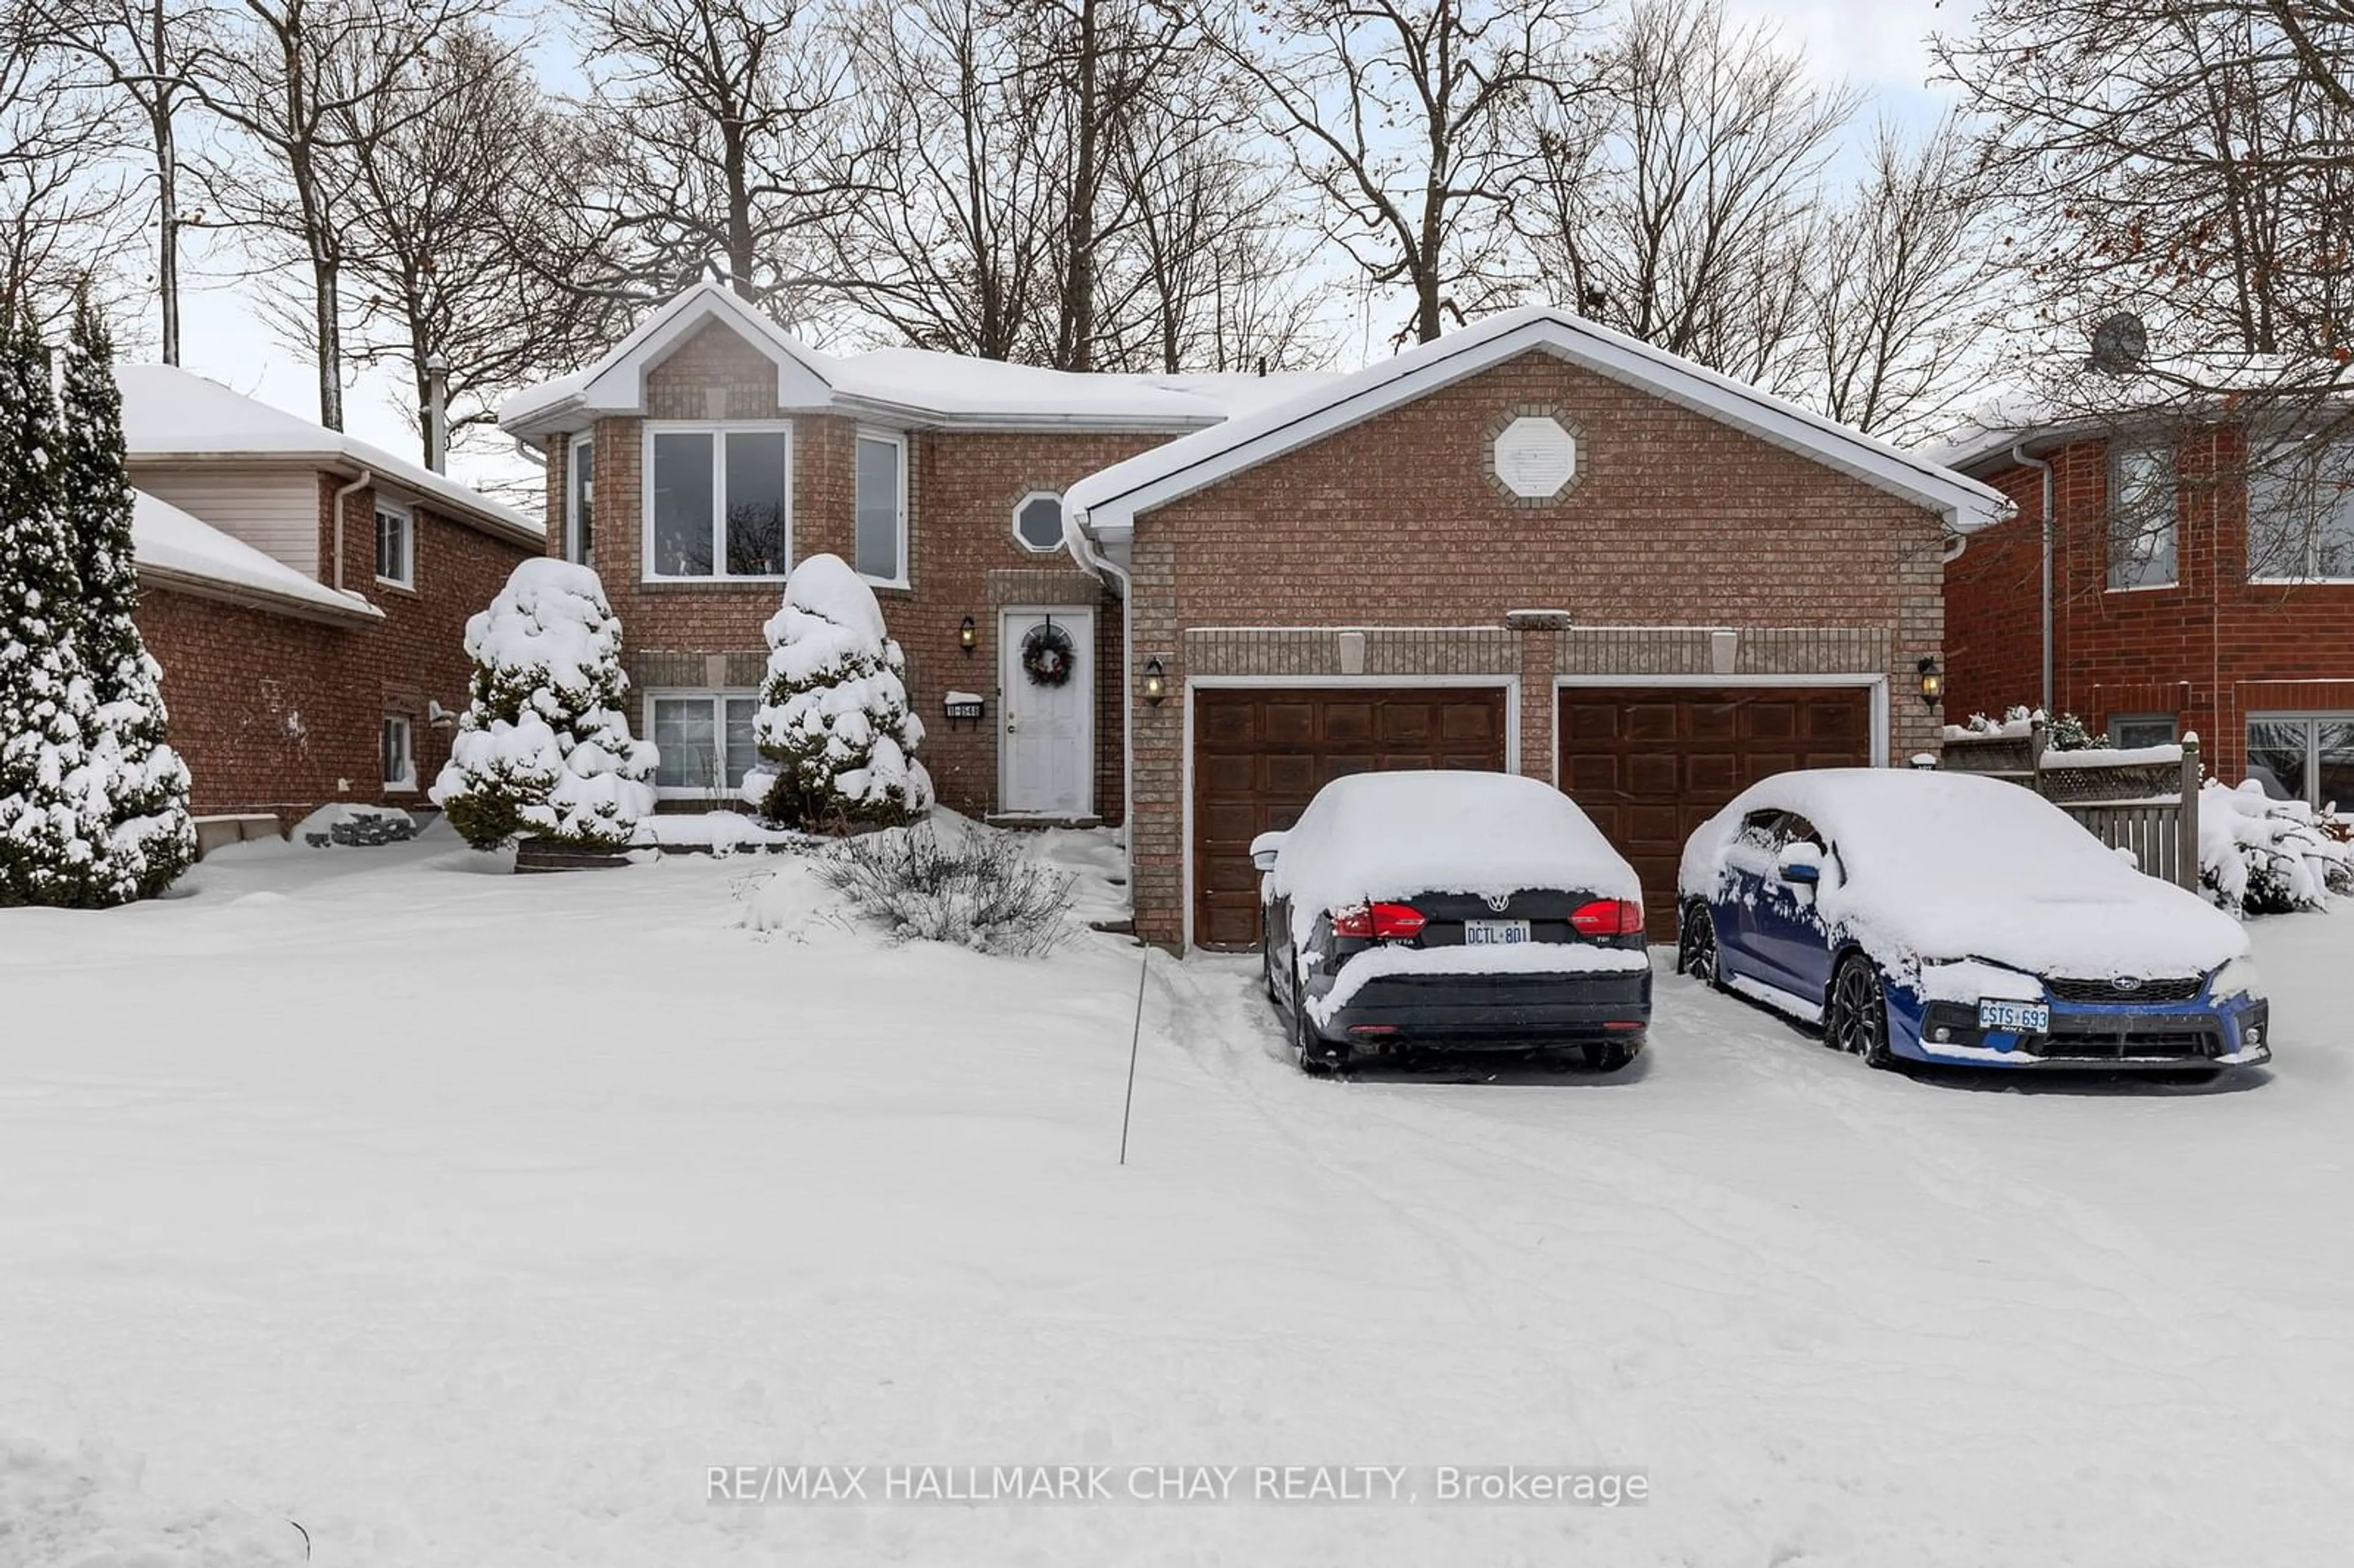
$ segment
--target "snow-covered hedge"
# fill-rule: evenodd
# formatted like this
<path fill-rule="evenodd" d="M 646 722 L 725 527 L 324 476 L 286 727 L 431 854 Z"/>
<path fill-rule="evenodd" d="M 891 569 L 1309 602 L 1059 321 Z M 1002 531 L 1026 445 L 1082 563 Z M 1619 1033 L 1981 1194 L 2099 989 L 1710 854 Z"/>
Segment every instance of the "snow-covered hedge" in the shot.
<path fill-rule="evenodd" d="M 822 553 L 800 562 L 789 579 L 783 606 L 764 629 L 771 651 L 754 735 L 764 763 L 747 779 L 745 795 L 772 820 L 819 826 L 905 824 L 921 816 L 935 800 L 930 779 L 916 755 L 925 729 L 907 704 L 903 651 L 889 638 L 875 593 L 841 557 Z"/>
<path fill-rule="evenodd" d="M 464 647 L 475 664 L 470 705 L 459 723 L 450 758 L 430 794 L 463 839 L 483 850 L 526 833 L 592 847 L 625 847 L 654 805 L 655 747 L 631 736 L 623 707 L 629 683 L 621 664 L 621 630 L 593 570 L 550 557 L 520 563 L 493 603 L 468 622 Z"/>
<path fill-rule="evenodd" d="M 2211 901 L 2236 915 L 2282 913 L 2321 906 L 2327 893 L 2354 894 L 2354 845 L 2347 842 L 2345 824 L 2299 801 L 2272 800 L 2253 779 L 2232 789 L 2211 779 L 2203 787 L 2200 801 L 2201 883 Z"/>

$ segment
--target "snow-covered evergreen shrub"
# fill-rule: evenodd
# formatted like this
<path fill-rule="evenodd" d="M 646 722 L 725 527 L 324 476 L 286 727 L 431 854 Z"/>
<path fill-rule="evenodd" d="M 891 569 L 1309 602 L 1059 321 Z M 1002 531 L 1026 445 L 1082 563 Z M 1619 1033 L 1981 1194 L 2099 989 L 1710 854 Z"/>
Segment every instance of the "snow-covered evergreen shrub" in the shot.
<path fill-rule="evenodd" d="M 112 846 L 143 897 L 161 894 L 192 863 L 196 845 L 189 809 L 190 780 L 186 765 L 166 741 L 167 716 L 161 691 L 161 673 L 133 620 L 137 596 L 133 525 L 133 493 L 126 472 L 120 391 L 114 379 L 112 338 L 85 296 L 79 302 L 63 363 L 61 500 L 80 589 L 76 639 L 97 705 L 90 754 L 109 797 Z"/>
<path fill-rule="evenodd" d="M 2329 893 L 2354 894 L 2354 848 L 2337 833 L 2335 821 L 2317 813 L 2304 802 L 2270 800 L 2253 779 L 2233 789 L 2212 779 L 2204 785 L 2200 797 L 2201 884 L 2212 902 L 2234 915 L 2274 914 L 2320 907 Z"/>
<path fill-rule="evenodd" d="M 449 759 L 429 795 L 468 843 L 483 850 L 526 834 L 592 847 L 623 847 L 654 805 L 655 747 L 631 736 L 623 707 L 629 683 L 621 663 L 621 630 L 593 570 L 555 558 L 535 558 L 520 563 L 493 604 L 468 622 L 464 647 L 474 663 L 469 708 L 461 717 Z"/>
<path fill-rule="evenodd" d="M 2105 732 L 2095 733 L 2084 720 L 2075 714 L 2064 712 L 2049 722 L 2046 732 L 2048 749 L 2062 752 L 2110 749 L 2113 744 Z"/>
<path fill-rule="evenodd" d="M 1070 933 L 1067 913 L 1074 877 L 1031 858 L 1013 834 L 984 829 L 949 836 L 926 823 L 855 837 L 832 847 L 818 864 L 817 874 L 884 927 L 895 940 L 933 940 L 998 953 L 1041 957 Z"/>
<path fill-rule="evenodd" d="M 60 492 L 60 437 L 48 352 L 29 323 L 0 319 L 0 905 L 103 906 L 136 896 L 139 879 L 113 853 L 111 811 L 102 768 L 94 765 L 90 747 L 99 727 L 97 702 L 78 648 L 79 582 Z"/>
<path fill-rule="evenodd" d="M 934 798 L 929 777 L 916 755 L 925 729 L 907 704 L 902 650 L 889 636 L 872 589 L 838 556 L 816 555 L 797 565 L 789 580 L 783 606 L 764 629 L 771 652 L 754 733 L 764 765 L 748 781 L 747 795 L 758 789 L 763 810 L 772 820 L 817 825 L 886 826 L 909 822 L 929 809 Z"/>

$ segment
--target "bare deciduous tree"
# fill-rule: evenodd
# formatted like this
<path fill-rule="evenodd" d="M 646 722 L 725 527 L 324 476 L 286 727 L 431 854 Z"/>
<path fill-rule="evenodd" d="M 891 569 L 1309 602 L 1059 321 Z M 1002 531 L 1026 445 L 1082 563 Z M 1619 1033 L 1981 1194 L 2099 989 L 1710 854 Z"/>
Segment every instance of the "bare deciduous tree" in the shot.
<path fill-rule="evenodd" d="M 1413 310 L 1401 337 L 1427 343 L 1440 335 L 1450 314 L 1458 322 L 1512 296 L 1521 284 L 1507 215 L 1536 168 L 1531 118 L 1587 91 L 1577 39 L 1596 7 L 1584 0 L 1270 0 L 1262 25 L 1224 40 L 1225 54 L 1247 91 L 1264 105 L 1267 128 L 1287 141 L 1300 175 L 1318 196 L 1326 231 L 1373 283 L 1407 291 Z"/>
<path fill-rule="evenodd" d="M 113 158 L 124 130 L 111 104 L 82 72 L 75 57 L 44 42 L 24 16 L 0 9 L 0 322 L 29 319 L 44 330 L 71 313 L 77 289 L 128 235 L 129 226 Z"/>

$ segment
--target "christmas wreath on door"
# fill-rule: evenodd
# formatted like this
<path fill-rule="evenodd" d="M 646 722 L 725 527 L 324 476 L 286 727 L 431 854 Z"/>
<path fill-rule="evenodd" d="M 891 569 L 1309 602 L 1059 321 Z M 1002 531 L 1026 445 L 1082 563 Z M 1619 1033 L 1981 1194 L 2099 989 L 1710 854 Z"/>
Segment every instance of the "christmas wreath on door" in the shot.
<path fill-rule="evenodd" d="M 1068 632 L 1049 619 L 1034 627 L 1024 637 L 1020 651 L 1021 666 L 1034 685 L 1057 688 L 1069 683 L 1076 662 L 1076 646 Z"/>

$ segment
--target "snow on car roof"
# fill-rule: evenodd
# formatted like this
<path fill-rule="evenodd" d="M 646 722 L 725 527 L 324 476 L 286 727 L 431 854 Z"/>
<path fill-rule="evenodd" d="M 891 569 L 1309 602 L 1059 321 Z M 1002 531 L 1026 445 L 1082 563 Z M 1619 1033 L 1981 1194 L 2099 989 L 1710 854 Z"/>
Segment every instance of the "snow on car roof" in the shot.
<path fill-rule="evenodd" d="M 1365 901 L 1440 892 L 1502 895 L 1530 887 L 1588 890 L 1604 896 L 1639 900 L 1641 886 L 1633 870 L 1571 800 L 1542 781 L 1507 774 L 1465 771 L 1417 770 L 1359 774 L 1327 784 L 1288 835 L 1267 891 L 1292 899 L 1296 919 Z"/>
<path fill-rule="evenodd" d="M 1818 894 L 1825 919 L 1840 922 L 1883 963 L 1978 958 L 2046 974 L 2090 977 L 2200 973 L 2247 949 L 2239 924 L 2187 890 L 2143 874 L 2031 789 L 1990 778 L 1917 769 L 1848 768 L 1796 771 L 1774 776 L 1745 791 L 1688 842 L 1679 885 L 1689 895 L 1712 888 L 1739 821 L 1755 810 L 1787 810 L 1807 819 L 1838 852 L 1838 878 Z"/>

